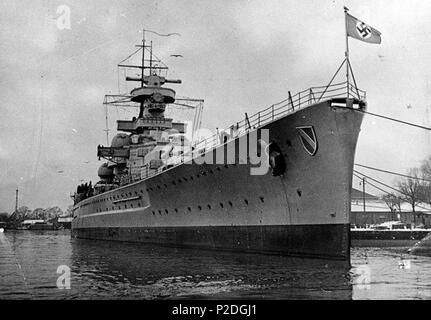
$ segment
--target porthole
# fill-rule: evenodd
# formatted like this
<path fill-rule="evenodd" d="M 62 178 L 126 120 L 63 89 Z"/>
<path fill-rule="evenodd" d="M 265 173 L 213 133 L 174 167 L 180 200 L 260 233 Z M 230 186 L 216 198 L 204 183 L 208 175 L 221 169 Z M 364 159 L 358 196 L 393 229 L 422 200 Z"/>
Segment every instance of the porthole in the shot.
<path fill-rule="evenodd" d="M 191 212 L 191 208 L 189 207 L 188 206 L 188 211 Z"/>
<path fill-rule="evenodd" d="M 202 210 L 202 208 L 199 204 L 198 209 L 201 210 Z"/>
<path fill-rule="evenodd" d="M 220 203 L 220 207 L 223 208 L 224 208 L 224 207 L 223 203 Z"/>
<path fill-rule="evenodd" d="M 211 209 L 211 205 L 209 203 L 207 206 L 210 211 Z"/>
<path fill-rule="evenodd" d="M 244 199 L 245 204 L 248 205 L 249 203 L 247 199 Z"/>
<path fill-rule="evenodd" d="M 233 205 L 231 201 L 229 201 L 228 203 L 232 208 Z"/>
<path fill-rule="evenodd" d="M 302 191 L 299 189 L 297 189 L 297 193 L 300 198 L 302 195 Z"/>
<path fill-rule="evenodd" d="M 264 197 L 260 196 L 262 197 L 259 197 L 260 200 L 263 204 L 264 202 Z"/>

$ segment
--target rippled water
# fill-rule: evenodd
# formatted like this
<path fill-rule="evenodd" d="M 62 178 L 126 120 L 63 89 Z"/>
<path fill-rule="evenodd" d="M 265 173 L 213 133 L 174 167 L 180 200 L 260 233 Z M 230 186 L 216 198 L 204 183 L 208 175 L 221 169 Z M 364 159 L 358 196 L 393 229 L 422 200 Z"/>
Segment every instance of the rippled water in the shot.
<path fill-rule="evenodd" d="M 364 247 L 352 247 L 352 267 L 348 268 L 329 263 L 275 256 L 221 252 L 201 250 L 168 248 L 149 245 L 72 239 L 69 231 L 8 231 L 0 234 L 0 299 L 188 299 L 192 298 L 207 299 L 241 299 L 245 298 L 294 299 L 431 299 L 431 257 L 419 257 L 408 255 L 405 247 L 390 248 Z M 61 265 L 69 267 L 71 272 L 70 289 L 58 289 L 57 284 L 58 274 L 57 269 Z"/>

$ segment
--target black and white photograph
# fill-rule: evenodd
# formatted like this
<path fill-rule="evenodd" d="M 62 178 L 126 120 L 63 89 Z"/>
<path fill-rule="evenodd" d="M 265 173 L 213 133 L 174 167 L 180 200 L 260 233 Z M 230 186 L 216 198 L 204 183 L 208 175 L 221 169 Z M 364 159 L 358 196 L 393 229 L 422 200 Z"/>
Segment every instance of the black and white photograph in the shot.
<path fill-rule="evenodd" d="M 264 316 L 259 301 L 286 300 L 431 300 L 431 60 L 431 2 L 426 0 L 264 0 L 90 0 L 0 1 L 0 289 L 0 300 L 117 300 L 168 301 L 170 305 L 160 305 L 159 319 L 254 319 Z"/>

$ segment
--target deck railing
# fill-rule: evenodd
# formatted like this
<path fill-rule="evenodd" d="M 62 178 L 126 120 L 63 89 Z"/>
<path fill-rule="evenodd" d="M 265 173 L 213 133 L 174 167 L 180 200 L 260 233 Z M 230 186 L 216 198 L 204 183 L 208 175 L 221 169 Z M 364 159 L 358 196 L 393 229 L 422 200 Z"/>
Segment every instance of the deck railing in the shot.
<path fill-rule="evenodd" d="M 227 132 L 232 138 L 236 138 L 251 130 L 257 129 L 275 120 L 312 104 L 325 100 L 336 98 L 347 97 L 347 96 L 361 100 L 366 101 L 366 92 L 355 87 L 349 83 L 349 94 L 347 94 L 347 82 L 343 82 L 328 86 L 312 87 L 306 90 L 299 92 L 292 96 L 290 92 L 288 98 L 272 105 L 250 116 L 246 114 L 244 119 L 224 130 L 194 144 L 194 148 L 199 150 L 202 149 L 207 151 L 212 149 L 223 142 L 220 137 L 220 132 Z"/>
<path fill-rule="evenodd" d="M 312 87 L 292 95 L 288 91 L 288 98 L 272 105 L 250 116 L 246 114 L 244 119 L 217 133 L 194 144 L 193 145 L 194 150 L 192 155 L 178 158 L 181 159 L 173 166 L 177 166 L 192 159 L 204 153 L 208 152 L 225 143 L 222 137 L 222 133 L 226 133 L 230 136 L 229 140 L 237 138 L 245 134 L 251 130 L 257 129 L 288 114 L 318 102 L 335 98 L 353 98 L 364 101 L 366 100 L 366 92 L 345 81 L 327 86 Z M 164 171 L 166 168 L 162 167 L 154 171 L 146 170 L 140 179 L 147 179 Z"/>

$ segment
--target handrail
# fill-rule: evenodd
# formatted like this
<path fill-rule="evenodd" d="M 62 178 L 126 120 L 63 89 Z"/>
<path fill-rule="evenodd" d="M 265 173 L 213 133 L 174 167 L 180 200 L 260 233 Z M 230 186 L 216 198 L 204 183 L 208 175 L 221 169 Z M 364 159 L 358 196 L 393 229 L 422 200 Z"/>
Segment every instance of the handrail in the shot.
<path fill-rule="evenodd" d="M 247 115 L 245 118 L 225 129 L 224 132 L 230 131 L 231 133 L 235 132 L 234 138 L 241 137 L 251 130 L 257 129 L 287 114 L 295 112 L 300 109 L 315 103 L 333 98 L 344 97 L 353 98 L 365 101 L 366 97 L 366 93 L 346 81 L 326 86 L 318 86 L 309 88 L 292 95 L 289 93 L 289 97 L 266 108 L 250 116 Z M 171 167 L 167 168 L 162 167 L 152 172 L 146 171 L 139 181 L 148 179 L 165 171 L 189 161 L 206 153 L 225 143 L 224 141 L 220 141 L 220 135 L 217 133 L 194 144 L 193 146 L 196 153 L 188 157 L 181 157 L 181 161 Z"/>
<path fill-rule="evenodd" d="M 250 116 L 247 116 L 247 120 L 243 119 L 235 125 L 230 126 L 227 130 L 235 129 L 237 132 L 236 138 L 249 130 L 249 126 L 254 129 L 261 127 L 274 120 L 282 114 L 286 113 L 293 112 L 311 104 L 327 99 L 347 96 L 347 87 L 349 87 L 349 97 L 355 98 L 359 100 L 365 100 L 366 96 L 365 91 L 359 89 L 355 87 L 350 83 L 348 85 L 346 80 L 345 82 L 337 83 L 330 86 L 316 86 L 299 92 L 294 95 L 290 95 L 289 98 L 285 99 L 266 108 Z M 210 142 L 217 141 L 219 140 L 219 134 L 214 134 L 214 135 L 198 142 L 193 146 L 198 149 L 204 146 L 206 151 L 209 144 L 210 144 L 211 149 L 221 143 L 211 146 Z M 323 93 L 323 96 L 319 99 L 315 98 Z"/>

